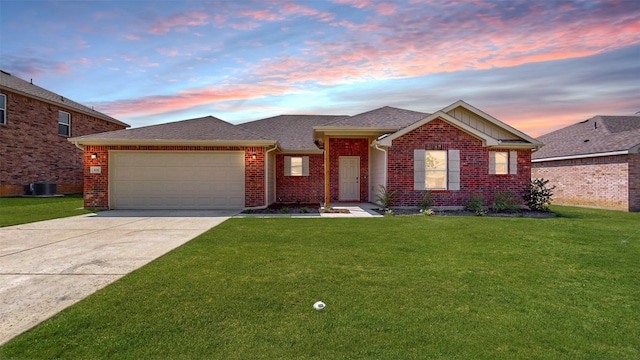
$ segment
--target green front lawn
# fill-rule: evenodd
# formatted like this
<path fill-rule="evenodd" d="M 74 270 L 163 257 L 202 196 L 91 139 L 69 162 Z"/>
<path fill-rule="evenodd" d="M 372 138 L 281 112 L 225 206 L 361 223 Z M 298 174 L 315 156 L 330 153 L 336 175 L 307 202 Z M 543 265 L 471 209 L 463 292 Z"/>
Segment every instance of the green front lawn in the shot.
<path fill-rule="evenodd" d="M 0 348 L 0 357 L 20 359 L 70 358 L 167 359 L 171 358 L 260 359 L 427 359 L 640 359 L 640 214 L 554 206 L 560 217 L 549 219 L 469 217 L 398 217 L 347 219 L 232 219 L 71 307 Z M 311 307 L 318 299 L 326 302 L 326 309 L 318 312 Z"/>
<path fill-rule="evenodd" d="M 83 209 L 83 200 L 82 195 L 67 195 L 63 197 L 41 198 L 24 198 L 18 197 L 0 198 L 0 227 L 15 225 L 39 221 L 78 215 L 91 212 Z"/>

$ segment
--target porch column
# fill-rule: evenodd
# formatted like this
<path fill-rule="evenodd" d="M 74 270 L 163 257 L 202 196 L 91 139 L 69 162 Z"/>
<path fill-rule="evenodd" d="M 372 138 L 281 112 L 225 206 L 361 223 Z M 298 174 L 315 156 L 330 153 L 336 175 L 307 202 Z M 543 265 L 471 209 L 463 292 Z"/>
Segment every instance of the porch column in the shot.
<path fill-rule="evenodd" d="M 324 193 L 325 191 L 324 202 L 326 207 L 330 206 L 330 161 L 329 136 L 325 134 L 324 137 L 324 161 L 325 165 L 324 180 Z"/>

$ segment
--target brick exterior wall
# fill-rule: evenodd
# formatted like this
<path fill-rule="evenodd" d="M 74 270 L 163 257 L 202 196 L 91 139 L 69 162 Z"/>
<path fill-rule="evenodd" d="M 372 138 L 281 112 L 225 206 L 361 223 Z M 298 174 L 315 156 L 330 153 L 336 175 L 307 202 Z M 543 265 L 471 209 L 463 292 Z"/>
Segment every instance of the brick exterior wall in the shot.
<path fill-rule="evenodd" d="M 620 210 L 639 211 L 640 177 L 640 154 L 609 156 L 533 163 L 532 178 L 542 178 L 550 181 L 549 186 L 555 186 L 552 204 L 593 207 Z"/>
<path fill-rule="evenodd" d="M 257 207 L 265 205 L 265 169 L 264 165 L 265 155 L 265 147 L 228 147 L 206 146 L 86 146 L 84 154 L 84 206 L 88 209 L 109 209 L 109 150 L 138 150 L 147 151 L 151 150 L 164 151 L 244 151 L 245 155 L 245 207 Z M 101 174 L 90 174 L 90 166 L 101 166 Z M 92 153 L 97 153 L 97 159 L 92 159 Z M 256 153 L 256 159 L 251 158 Z"/>
<path fill-rule="evenodd" d="M 276 202 L 285 202 L 318 203 L 323 202 L 324 196 L 324 154 L 276 154 Z M 284 176 L 284 156 L 309 156 L 309 176 Z"/>
<path fill-rule="evenodd" d="M 434 206 L 462 206 L 471 193 L 477 193 L 483 195 L 485 199 L 485 205 L 491 204 L 497 191 L 510 191 L 520 199 L 528 187 L 531 175 L 531 150 L 518 150 L 517 174 L 499 175 L 489 175 L 489 149 L 482 146 L 482 141 L 439 119 L 436 119 L 395 140 L 388 151 L 388 174 L 387 187 L 389 191 L 395 192 L 390 206 L 407 207 L 416 207 L 426 191 L 414 191 L 414 149 L 439 150 L 460 149 L 460 191 L 454 191 L 432 191 Z M 493 149 L 490 151 L 509 151 L 509 149 Z"/>
<path fill-rule="evenodd" d="M 0 125 L 0 196 L 13 196 L 25 194 L 25 188 L 32 182 L 44 181 L 57 183 L 57 193 L 81 193 L 83 189 L 83 152 L 67 141 L 67 137 L 58 135 L 58 109 L 71 114 L 71 137 L 123 129 L 123 126 L 8 91 L 3 89 L 2 93 L 6 95 L 7 119 L 6 125 Z"/>
<path fill-rule="evenodd" d="M 330 196 L 331 202 L 339 202 L 339 156 L 360 156 L 360 197 L 359 201 L 367 201 L 368 197 L 368 174 L 369 152 L 369 140 L 365 138 L 330 138 L 329 142 L 330 162 Z"/>
<path fill-rule="evenodd" d="M 628 155 L 629 163 L 629 211 L 640 212 L 640 153 Z"/>

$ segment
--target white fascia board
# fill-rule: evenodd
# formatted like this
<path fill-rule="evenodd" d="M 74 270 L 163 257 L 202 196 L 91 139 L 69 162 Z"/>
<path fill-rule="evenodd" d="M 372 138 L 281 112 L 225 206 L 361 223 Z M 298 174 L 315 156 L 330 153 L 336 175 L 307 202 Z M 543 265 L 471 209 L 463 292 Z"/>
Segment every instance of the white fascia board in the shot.
<path fill-rule="evenodd" d="M 608 156 L 626 155 L 630 153 L 629 150 L 623 150 L 621 151 L 617 151 L 601 153 L 584 154 L 578 155 L 563 156 L 535 159 L 531 159 L 532 163 L 544 162 L 551 161 L 568 160 L 575 159 L 590 158 Z"/>
<path fill-rule="evenodd" d="M 281 150 L 277 153 L 284 154 L 324 154 L 324 150 L 320 149 L 297 150 L 283 149 L 279 149 Z"/>
<path fill-rule="evenodd" d="M 499 120 L 479 109 L 469 104 L 462 100 L 459 100 L 454 103 L 448 106 L 441 110 L 446 113 L 458 107 L 462 107 L 480 116 L 490 122 L 518 136 L 527 141 L 540 147 L 544 144 L 518 130 Z"/>
<path fill-rule="evenodd" d="M 393 140 L 402 136 L 434 120 L 439 118 L 469 134 L 483 141 L 484 146 L 495 146 L 499 145 L 498 140 L 463 123 L 443 111 L 438 111 L 411 125 L 379 141 L 380 146 L 392 146 Z"/>
<path fill-rule="evenodd" d="M 379 135 L 385 133 L 394 132 L 398 130 L 397 128 L 380 128 L 358 127 L 330 127 L 320 126 L 318 127 L 313 127 L 314 132 L 323 133 L 323 135 L 336 136 L 374 136 Z"/>
<path fill-rule="evenodd" d="M 153 139 L 136 140 L 126 139 L 92 139 L 70 138 L 67 140 L 75 144 L 101 146 L 183 146 L 264 146 L 277 145 L 277 141 L 273 140 L 189 140 L 175 140 Z"/>

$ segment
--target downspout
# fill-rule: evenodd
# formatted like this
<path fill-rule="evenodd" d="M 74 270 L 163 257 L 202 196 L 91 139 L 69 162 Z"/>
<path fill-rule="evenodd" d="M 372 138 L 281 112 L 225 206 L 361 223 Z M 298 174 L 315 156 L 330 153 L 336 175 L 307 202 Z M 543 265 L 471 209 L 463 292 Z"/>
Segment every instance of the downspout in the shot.
<path fill-rule="evenodd" d="M 276 144 L 273 148 L 266 151 L 265 154 L 265 203 L 264 208 L 267 208 L 269 205 L 268 201 L 269 187 L 269 153 L 277 149 L 278 145 Z"/>
<path fill-rule="evenodd" d="M 388 161 L 387 156 L 387 150 L 383 149 L 379 147 L 379 142 L 377 141 L 373 141 L 373 146 L 375 149 L 384 153 L 384 163 L 383 182 L 386 189 L 387 185 L 387 177 L 388 173 L 387 164 Z"/>

